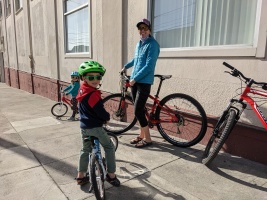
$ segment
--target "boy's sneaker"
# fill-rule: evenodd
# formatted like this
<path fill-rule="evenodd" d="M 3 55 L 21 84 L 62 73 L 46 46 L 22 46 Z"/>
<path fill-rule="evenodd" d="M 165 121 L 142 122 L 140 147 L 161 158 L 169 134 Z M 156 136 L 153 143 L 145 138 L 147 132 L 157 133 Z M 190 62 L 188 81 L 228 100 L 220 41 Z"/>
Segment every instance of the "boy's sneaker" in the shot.
<path fill-rule="evenodd" d="M 75 121 L 75 117 L 72 117 L 72 116 L 67 119 L 67 120 L 71 121 Z"/>
<path fill-rule="evenodd" d="M 112 185 L 116 187 L 119 187 L 120 186 L 120 182 L 119 179 L 117 179 L 116 175 L 114 178 L 110 178 L 108 174 L 106 176 L 106 181 L 110 183 Z"/>

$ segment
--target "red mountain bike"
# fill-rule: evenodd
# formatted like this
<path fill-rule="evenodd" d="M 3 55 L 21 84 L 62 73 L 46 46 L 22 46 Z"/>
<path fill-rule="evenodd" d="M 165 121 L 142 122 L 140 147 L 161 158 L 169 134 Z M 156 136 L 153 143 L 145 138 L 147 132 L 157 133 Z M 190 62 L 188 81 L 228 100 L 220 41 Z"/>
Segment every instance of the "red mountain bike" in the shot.
<path fill-rule="evenodd" d="M 252 109 L 260 120 L 267 131 L 267 118 L 263 114 L 255 100 L 248 94 L 252 94 L 258 96 L 267 97 L 267 92 L 266 92 L 252 88 L 252 85 L 256 86 L 260 86 L 263 90 L 267 90 L 267 83 L 263 82 L 257 82 L 250 78 L 245 77 L 242 73 L 229 64 L 225 62 L 222 64 L 231 69 L 231 72 L 225 71 L 235 77 L 238 77 L 241 81 L 246 83 L 246 87 L 241 93 L 239 99 L 231 99 L 228 106 L 219 119 L 214 129 L 211 137 L 204 151 L 202 163 L 206 165 L 210 164 L 217 155 L 231 132 L 234 127 L 240 118 L 240 117 L 245 108 L 246 110 L 247 104 L 243 102 L 246 101 L 250 105 Z M 266 104 L 266 99 L 264 98 Z"/>
<path fill-rule="evenodd" d="M 171 79 L 172 75 L 155 75 L 155 77 L 160 79 L 159 85 L 156 93 L 154 96 L 150 95 L 147 103 L 145 109 L 146 116 L 148 120 L 150 129 L 156 126 L 163 138 L 175 146 L 184 147 L 188 147 L 196 144 L 204 137 L 207 127 L 207 120 L 205 111 L 197 100 L 185 94 L 177 93 L 171 94 L 160 100 L 158 95 L 159 95 L 163 80 Z M 104 98 L 103 101 L 105 109 L 110 113 L 111 119 L 108 124 L 104 127 L 107 131 L 117 134 L 123 133 L 133 128 L 137 121 L 137 120 L 134 114 L 134 103 L 127 89 L 130 87 L 129 78 L 125 73 L 121 73 L 121 93 L 112 94 Z"/>
<path fill-rule="evenodd" d="M 72 105 L 73 106 L 70 99 L 66 98 L 65 93 L 63 91 L 62 85 L 60 88 L 61 100 L 53 105 L 51 109 L 51 113 L 55 116 L 57 117 L 61 117 L 65 115 L 68 111 L 68 107 L 69 105 L 72 109 Z M 78 110 L 75 112 L 78 113 Z"/>

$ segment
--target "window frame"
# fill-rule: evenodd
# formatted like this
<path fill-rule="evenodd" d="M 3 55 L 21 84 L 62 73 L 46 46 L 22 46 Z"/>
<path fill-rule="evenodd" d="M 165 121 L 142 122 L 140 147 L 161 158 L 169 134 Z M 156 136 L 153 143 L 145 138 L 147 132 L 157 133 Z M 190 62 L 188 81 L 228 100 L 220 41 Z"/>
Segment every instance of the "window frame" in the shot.
<path fill-rule="evenodd" d="M 14 1 L 15 3 L 15 11 L 16 13 L 20 12 L 23 8 L 23 0 L 16 0 Z M 19 3 L 19 7 L 17 6 L 18 4 L 16 3 Z"/>
<path fill-rule="evenodd" d="M 11 0 L 5 0 L 5 4 L 4 9 L 5 7 L 5 17 L 8 18 L 11 14 Z"/>
<path fill-rule="evenodd" d="M 67 58 L 74 58 L 72 57 L 79 58 L 91 58 L 92 52 L 92 50 L 91 43 L 92 45 L 91 38 L 92 25 L 91 20 L 91 0 L 88 0 L 88 2 L 68 12 L 64 12 L 66 11 L 66 5 L 64 0 L 63 9 L 63 21 L 64 39 L 64 45 L 63 43 L 64 49 L 64 57 Z M 67 51 L 67 33 L 66 20 L 66 16 L 67 16 L 80 10 L 87 7 L 88 7 L 88 20 L 89 26 L 88 24 L 89 30 L 88 29 L 89 39 L 89 52 L 85 52 L 69 53 Z"/>
<path fill-rule="evenodd" d="M 164 58 L 178 57 L 180 58 L 182 57 L 186 58 L 191 57 L 254 57 L 261 58 L 265 57 L 266 39 L 266 34 L 264 30 L 267 28 L 267 25 L 263 26 L 264 22 L 260 22 L 267 18 L 267 13 L 262 12 L 267 9 L 267 5 L 263 4 L 262 0 L 258 0 L 257 3 L 256 17 L 256 21 L 254 29 L 254 37 L 253 46 L 243 45 L 233 45 L 221 46 L 199 47 L 195 47 L 173 48 L 161 48 L 159 57 Z M 150 19 L 153 19 L 153 6 L 154 0 L 149 0 L 148 5 L 148 16 L 150 16 Z M 152 28 L 152 35 L 153 33 L 153 26 Z M 261 41 L 265 41 L 264 43 Z"/>

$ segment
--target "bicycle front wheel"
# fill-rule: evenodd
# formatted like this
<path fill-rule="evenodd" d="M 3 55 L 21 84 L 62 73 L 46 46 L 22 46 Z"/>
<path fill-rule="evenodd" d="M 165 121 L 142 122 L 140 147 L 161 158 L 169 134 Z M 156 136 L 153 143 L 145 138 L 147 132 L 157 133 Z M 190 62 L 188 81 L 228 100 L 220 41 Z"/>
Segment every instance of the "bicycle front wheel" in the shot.
<path fill-rule="evenodd" d="M 91 159 L 90 172 L 92 184 L 94 191 L 95 196 L 97 200 L 104 200 L 105 198 L 105 194 L 104 179 L 105 181 L 104 173 L 100 164 L 97 158 L 96 154 L 93 153 L 91 156 Z"/>
<path fill-rule="evenodd" d="M 193 98 L 185 94 L 176 93 L 167 96 L 163 98 L 156 110 L 155 117 L 160 122 L 156 124 L 157 128 L 164 139 L 170 143 L 176 146 L 181 147 L 188 147 L 196 144 L 201 141 L 204 136 L 206 132 L 207 126 L 207 119 L 206 114 L 200 103 Z"/>
<path fill-rule="evenodd" d="M 220 121 L 216 126 L 214 129 L 213 135 L 211 137 L 204 151 L 202 162 L 205 165 L 209 165 L 212 161 L 217 155 L 228 137 L 233 128 L 235 124 L 236 113 L 234 110 L 230 109 L 228 112 Z"/>
<path fill-rule="evenodd" d="M 55 104 L 54 104 L 51 109 L 51 113 L 55 116 L 57 117 L 61 117 L 65 115 L 68 111 L 68 107 L 65 103 L 59 102 Z"/>
<path fill-rule="evenodd" d="M 112 94 L 108 96 L 103 99 L 104 109 L 105 107 L 106 111 L 110 113 L 110 120 L 105 126 L 104 124 L 104 129 L 109 132 L 111 132 L 115 134 L 120 134 L 125 132 L 129 130 L 136 124 L 137 120 L 134 114 L 134 104 L 132 98 L 129 96 L 125 96 L 125 100 L 120 93 L 116 94 Z"/>

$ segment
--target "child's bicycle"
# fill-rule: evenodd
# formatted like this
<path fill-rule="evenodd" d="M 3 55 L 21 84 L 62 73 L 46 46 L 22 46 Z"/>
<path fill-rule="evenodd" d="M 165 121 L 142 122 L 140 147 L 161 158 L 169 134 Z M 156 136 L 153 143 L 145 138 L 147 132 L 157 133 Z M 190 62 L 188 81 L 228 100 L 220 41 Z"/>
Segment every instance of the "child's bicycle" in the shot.
<path fill-rule="evenodd" d="M 217 155 L 231 132 L 234 127 L 238 121 L 242 113 L 247 106 L 247 104 L 243 101 L 246 101 L 251 107 L 262 123 L 267 131 L 267 118 L 265 117 L 254 99 L 258 96 L 267 97 L 267 92 L 255 89 L 252 89 L 252 85 L 260 87 L 264 90 L 267 90 L 267 83 L 263 82 L 257 82 L 250 78 L 245 77 L 242 73 L 229 64 L 225 62 L 222 64 L 231 69 L 231 72 L 225 71 L 225 72 L 230 74 L 235 77 L 238 77 L 241 81 L 241 90 L 242 88 L 242 82 L 245 82 L 246 86 L 237 99 L 231 99 L 229 104 L 219 119 L 212 133 L 212 135 L 204 151 L 202 163 L 206 165 L 210 164 Z M 265 101 L 263 104 L 266 103 L 267 98 L 263 98 L 259 99 Z M 257 95 L 254 97 L 248 96 L 250 94 Z"/>
<path fill-rule="evenodd" d="M 149 99 L 153 103 L 147 103 L 144 111 L 148 120 L 150 129 L 156 126 L 163 138 L 172 144 L 179 147 L 188 147 L 197 144 L 205 135 L 207 127 L 207 120 L 205 111 L 197 100 L 185 94 L 177 93 L 171 94 L 165 97 L 161 101 L 158 97 L 161 87 L 163 81 L 172 77 L 171 75 L 154 75 L 160 80 L 156 95 L 149 95 Z M 117 134 L 123 133 L 131 129 L 136 124 L 137 120 L 134 114 L 134 103 L 128 91 L 127 91 L 130 86 L 129 81 L 129 77 L 125 73 L 121 73 L 121 93 L 112 94 L 104 98 L 103 101 L 105 109 L 110 113 L 111 118 L 108 124 L 104 128 L 109 132 Z"/>
<path fill-rule="evenodd" d="M 60 94 L 61 98 L 60 98 L 61 100 L 53 105 L 51 109 L 51 113 L 55 116 L 57 117 L 61 117 L 65 115 L 68 111 L 68 107 L 69 105 L 72 109 L 72 105 L 73 106 L 70 99 L 66 98 L 65 93 L 63 91 L 62 85 L 60 88 Z M 78 113 L 78 110 L 75 112 Z"/>
<path fill-rule="evenodd" d="M 92 151 L 89 155 L 89 159 L 88 172 L 87 174 L 89 179 L 90 184 L 89 191 L 90 193 L 93 192 L 97 200 L 101 200 L 105 199 L 105 191 L 104 182 L 106 178 L 107 173 L 106 168 L 106 162 L 104 157 L 102 157 L 101 151 L 102 147 L 97 137 L 90 137 L 89 138 L 85 138 L 84 141 L 89 141 L 91 145 L 92 149 Z M 116 152 L 118 145 L 118 141 L 117 136 L 112 133 L 108 132 L 107 134 L 108 134 L 114 146 Z"/>

